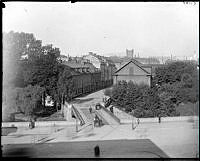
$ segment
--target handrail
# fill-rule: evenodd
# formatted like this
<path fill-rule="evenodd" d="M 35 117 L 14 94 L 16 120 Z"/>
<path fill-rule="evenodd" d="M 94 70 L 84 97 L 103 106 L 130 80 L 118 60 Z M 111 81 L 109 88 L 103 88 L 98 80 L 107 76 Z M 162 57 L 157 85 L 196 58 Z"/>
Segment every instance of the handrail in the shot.
<path fill-rule="evenodd" d="M 102 105 L 103 106 L 101 106 L 103 110 L 109 114 L 113 119 L 119 123 L 120 123 L 120 119 L 116 116 L 110 111 Z"/>
<path fill-rule="evenodd" d="M 95 113 L 101 120 L 107 124 L 109 124 L 103 116 L 100 116 L 102 115 L 97 112 L 99 111 L 95 111 Z"/>
<path fill-rule="evenodd" d="M 78 111 L 73 105 L 72 108 L 72 109 L 75 115 L 76 115 L 76 119 L 77 117 L 80 121 L 82 126 L 83 125 L 85 124 L 85 122 L 81 115 Z"/>

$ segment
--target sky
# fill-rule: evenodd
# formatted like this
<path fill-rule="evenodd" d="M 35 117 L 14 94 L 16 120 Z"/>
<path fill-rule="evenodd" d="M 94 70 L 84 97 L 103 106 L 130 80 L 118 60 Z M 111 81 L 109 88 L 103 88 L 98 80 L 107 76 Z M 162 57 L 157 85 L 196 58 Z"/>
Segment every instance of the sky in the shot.
<path fill-rule="evenodd" d="M 12 30 L 16 32 L 20 32 L 33 33 L 37 39 L 42 40 L 43 44 L 53 44 L 53 46 L 58 47 L 63 55 L 78 56 L 84 55 L 91 51 L 101 55 L 109 56 L 114 55 L 121 56 L 125 56 L 126 49 L 134 49 L 135 54 L 139 53 L 141 57 L 156 56 L 170 56 L 171 54 L 174 56 L 181 57 L 198 55 L 199 51 L 199 3 L 184 4 L 183 2 L 103 2 L 77 2 L 75 3 L 65 2 L 5 2 L 6 8 L 3 9 L 3 31 L 8 32 Z"/>

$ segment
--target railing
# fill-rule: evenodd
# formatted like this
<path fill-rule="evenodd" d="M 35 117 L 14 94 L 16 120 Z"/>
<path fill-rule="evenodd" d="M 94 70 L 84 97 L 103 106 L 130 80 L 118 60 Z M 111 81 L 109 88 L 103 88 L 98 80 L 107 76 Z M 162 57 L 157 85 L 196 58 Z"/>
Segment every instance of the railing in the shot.
<path fill-rule="evenodd" d="M 99 114 L 97 109 L 96 111 L 95 109 L 95 114 L 104 122 L 102 123 L 109 124 L 104 118 L 104 117 Z"/>
<path fill-rule="evenodd" d="M 80 124 L 83 125 L 85 124 L 85 122 L 81 115 L 78 111 L 74 106 L 72 106 L 72 110 L 76 118 L 78 118 L 80 120 Z"/>
<path fill-rule="evenodd" d="M 110 111 L 102 105 L 103 106 L 101 106 L 103 110 L 109 114 L 113 119 L 119 123 L 120 123 L 120 119 L 117 117 Z"/>

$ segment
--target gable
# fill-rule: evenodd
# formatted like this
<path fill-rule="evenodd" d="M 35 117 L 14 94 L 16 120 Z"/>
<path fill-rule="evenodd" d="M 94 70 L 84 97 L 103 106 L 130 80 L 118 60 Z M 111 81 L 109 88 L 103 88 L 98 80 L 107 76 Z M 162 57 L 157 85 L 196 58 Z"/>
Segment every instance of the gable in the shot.
<path fill-rule="evenodd" d="M 150 73 L 149 73 L 144 69 L 140 66 L 137 65 L 131 61 L 131 62 L 128 63 L 121 68 L 117 71 L 116 71 L 115 75 L 150 75 Z"/>
<path fill-rule="evenodd" d="M 152 74 L 152 67 L 143 67 L 143 66 L 141 67 L 149 73 Z"/>

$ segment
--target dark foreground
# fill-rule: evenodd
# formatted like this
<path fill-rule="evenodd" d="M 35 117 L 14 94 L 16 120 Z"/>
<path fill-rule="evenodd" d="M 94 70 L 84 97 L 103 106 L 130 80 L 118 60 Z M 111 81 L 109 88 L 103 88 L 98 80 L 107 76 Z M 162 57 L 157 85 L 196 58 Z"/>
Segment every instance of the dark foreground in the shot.
<path fill-rule="evenodd" d="M 22 144 L 4 145 L 2 148 L 2 157 L 19 157 L 42 158 L 95 158 L 94 149 L 95 146 L 98 145 L 100 149 L 100 158 L 168 158 L 168 156 L 157 146 L 149 139 L 141 139 L 137 140 L 113 140 L 95 141 L 91 141 L 69 142 L 54 143 L 38 144 Z"/>

